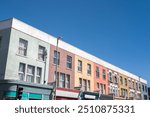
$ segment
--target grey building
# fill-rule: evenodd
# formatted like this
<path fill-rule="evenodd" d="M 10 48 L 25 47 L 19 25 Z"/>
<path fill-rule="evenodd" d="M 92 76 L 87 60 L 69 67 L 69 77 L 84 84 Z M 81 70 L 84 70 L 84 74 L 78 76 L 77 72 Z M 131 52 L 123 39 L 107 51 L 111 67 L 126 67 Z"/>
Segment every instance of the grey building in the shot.
<path fill-rule="evenodd" d="M 41 94 L 46 91 L 45 90 L 48 79 L 48 74 L 49 60 L 46 58 L 49 58 L 50 48 L 50 44 L 37 38 L 30 35 L 18 29 L 17 27 L 21 27 L 25 30 L 27 30 L 32 33 L 39 33 L 37 32 L 31 32 L 33 31 L 28 29 L 35 29 L 29 25 L 25 25 L 23 28 L 22 26 L 24 23 L 14 18 L 11 19 L 5 20 L 0 22 L 0 85 L 5 84 L 1 81 L 5 80 L 9 80 L 9 82 L 7 82 L 7 86 L 8 85 L 10 81 L 12 85 L 12 79 L 16 81 L 13 86 L 13 87 L 20 84 L 22 87 L 22 82 L 24 82 L 28 84 L 27 86 L 23 85 L 25 89 L 26 93 L 34 92 L 34 94 Z M 0 88 L 1 92 L 0 97 L 4 96 L 5 92 L 11 91 L 12 89 L 4 90 L 4 88 Z M 35 90 L 36 86 L 38 88 L 42 87 L 43 85 L 44 89 L 39 91 Z M 47 87 L 48 90 L 52 89 L 52 87 L 48 86 L 50 87 Z M 31 90 L 26 90 L 29 85 L 30 89 Z M 33 83 L 34 87 L 30 87 Z M 40 98 L 43 99 L 48 99 L 46 98 Z M 14 92 L 14 87 L 13 89 L 13 90 Z M 49 92 L 46 93 L 49 94 Z M 3 87 L 5 86 L 0 86 Z"/>

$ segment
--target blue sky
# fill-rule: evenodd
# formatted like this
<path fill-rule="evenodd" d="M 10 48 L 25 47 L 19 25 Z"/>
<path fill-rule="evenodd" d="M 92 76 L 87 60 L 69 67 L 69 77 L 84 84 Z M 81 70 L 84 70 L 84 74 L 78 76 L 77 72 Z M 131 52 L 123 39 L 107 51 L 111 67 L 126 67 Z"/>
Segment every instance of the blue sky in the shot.
<path fill-rule="evenodd" d="M 56 37 L 62 36 L 65 41 L 73 45 L 94 55 L 130 72 L 140 76 L 147 80 L 150 87 L 150 23 L 150 0 L 1 0 L 0 7 L 0 20 L 6 19 L 12 17 L 18 18 L 19 19 Z"/>

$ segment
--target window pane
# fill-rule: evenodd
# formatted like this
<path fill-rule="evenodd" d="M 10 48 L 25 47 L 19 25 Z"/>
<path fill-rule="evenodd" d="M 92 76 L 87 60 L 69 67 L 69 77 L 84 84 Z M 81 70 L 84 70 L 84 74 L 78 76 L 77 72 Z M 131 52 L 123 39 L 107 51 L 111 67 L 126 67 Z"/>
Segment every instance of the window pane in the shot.
<path fill-rule="evenodd" d="M 28 82 L 32 82 L 33 84 L 34 80 L 34 77 L 30 75 L 27 75 L 27 79 L 26 77 L 27 81 Z"/>
<path fill-rule="evenodd" d="M 27 72 L 27 76 L 26 80 L 29 82 L 34 82 L 34 70 L 35 70 L 33 66 L 29 65 L 28 64 Z"/>
<path fill-rule="evenodd" d="M 45 52 L 45 47 L 41 46 L 39 46 L 38 57 L 38 59 L 44 61 L 45 57 L 45 54 L 44 56 Z"/>
<path fill-rule="evenodd" d="M 20 39 L 19 42 L 19 47 L 18 54 L 26 56 L 27 54 L 27 46 L 28 42 L 26 40 L 22 39 Z"/>
<path fill-rule="evenodd" d="M 19 79 L 23 81 L 25 76 L 25 64 L 21 63 L 19 65 Z"/>
<path fill-rule="evenodd" d="M 100 74 L 99 67 L 96 67 L 96 78 L 99 78 Z"/>
<path fill-rule="evenodd" d="M 36 83 L 40 83 L 41 81 L 42 69 L 42 68 L 37 67 L 37 74 L 36 79 Z"/>
<path fill-rule="evenodd" d="M 106 78 L 106 72 L 107 71 L 103 70 L 103 80 L 107 79 Z"/>
<path fill-rule="evenodd" d="M 82 71 L 82 61 L 78 60 L 78 71 Z"/>
<path fill-rule="evenodd" d="M 90 91 L 90 80 L 88 80 L 88 91 Z"/>
<path fill-rule="evenodd" d="M 71 70 L 72 66 L 72 57 L 67 55 L 67 68 L 70 68 Z"/>
<path fill-rule="evenodd" d="M 82 80 L 83 79 L 79 78 L 79 87 L 82 87 Z"/>
<path fill-rule="evenodd" d="M 86 91 L 87 91 L 87 81 L 85 80 L 83 80 L 83 90 Z"/>
<path fill-rule="evenodd" d="M 59 87 L 64 88 L 65 88 L 65 74 L 61 73 L 60 74 Z"/>
<path fill-rule="evenodd" d="M 66 88 L 70 88 L 70 75 L 66 75 Z"/>
<path fill-rule="evenodd" d="M 99 90 L 99 83 L 97 83 L 97 87 Z"/>
<path fill-rule="evenodd" d="M 89 64 L 87 64 L 87 73 L 90 74 L 91 74 L 91 65 Z"/>
<path fill-rule="evenodd" d="M 60 53 L 56 51 L 54 51 L 54 54 L 53 63 L 59 65 L 60 61 Z"/>
<path fill-rule="evenodd" d="M 109 81 L 113 82 L 112 81 L 112 74 L 113 73 L 109 72 Z"/>

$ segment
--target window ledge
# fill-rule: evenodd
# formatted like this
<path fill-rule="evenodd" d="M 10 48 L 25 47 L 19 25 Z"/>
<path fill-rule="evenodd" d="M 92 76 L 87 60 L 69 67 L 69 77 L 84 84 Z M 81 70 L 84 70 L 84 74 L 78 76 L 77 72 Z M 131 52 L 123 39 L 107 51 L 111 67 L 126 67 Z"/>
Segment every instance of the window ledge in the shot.
<path fill-rule="evenodd" d="M 43 63 L 45 63 L 47 61 L 44 61 L 37 59 L 35 60 Z"/>
<path fill-rule="evenodd" d="M 77 72 L 82 74 L 82 71 L 79 71 Z"/>
<path fill-rule="evenodd" d="M 28 57 L 17 53 L 16 55 L 21 57 L 28 58 Z"/>
<path fill-rule="evenodd" d="M 91 74 L 86 74 L 89 76 L 91 76 Z"/>
<path fill-rule="evenodd" d="M 72 71 L 72 68 L 66 68 L 66 70 L 68 70 Z"/>

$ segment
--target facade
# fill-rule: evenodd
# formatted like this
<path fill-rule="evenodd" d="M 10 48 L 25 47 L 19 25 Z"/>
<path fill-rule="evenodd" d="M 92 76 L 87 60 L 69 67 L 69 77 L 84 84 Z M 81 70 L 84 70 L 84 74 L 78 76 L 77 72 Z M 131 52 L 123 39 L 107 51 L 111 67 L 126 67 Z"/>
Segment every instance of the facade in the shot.
<path fill-rule="evenodd" d="M 75 70 L 74 66 L 75 58 L 74 54 L 71 53 L 67 51 L 60 48 L 58 50 L 58 58 L 56 57 L 57 55 L 56 51 L 56 47 L 54 45 L 50 45 L 50 55 L 49 72 L 48 83 L 54 82 L 54 80 L 56 72 L 55 67 L 56 69 L 56 65 L 58 62 L 58 70 L 57 74 L 58 78 L 57 87 L 61 88 L 74 89 L 74 68 Z"/>
<path fill-rule="evenodd" d="M 0 22 L 0 80 L 11 80 L 18 81 L 17 85 L 22 82 L 26 84 L 26 87 L 34 86 L 32 93 L 36 94 L 38 87 L 43 87 L 47 86 L 53 82 L 56 77 L 56 64 L 58 64 L 57 77 L 58 75 L 57 89 L 56 93 L 57 95 L 57 99 L 67 99 L 66 95 L 70 99 L 74 99 L 78 98 L 74 95 L 80 91 L 74 89 L 77 87 L 82 87 L 79 89 L 85 92 L 90 92 L 87 94 L 91 94 L 95 95 L 96 91 L 105 95 L 113 94 L 114 99 L 148 99 L 147 81 L 140 77 L 118 67 L 111 64 L 73 46 L 59 39 L 58 51 L 56 51 L 57 38 L 54 37 L 37 29 L 14 18 L 5 20 Z M 52 91 L 52 87 L 48 88 Z M 3 89 L 1 92 L 5 92 Z M 65 93 L 67 92 L 73 92 L 71 93 Z M 30 92 L 27 94 L 30 95 Z M 41 95 L 43 95 L 41 91 Z"/>
<path fill-rule="evenodd" d="M 92 91 L 93 93 L 94 89 L 94 74 L 93 70 L 94 72 L 93 62 L 86 59 L 77 55 L 75 55 L 75 87 L 82 87 L 80 88 L 84 91 Z"/>
<path fill-rule="evenodd" d="M 123 75 L 124 74 L 119 74 L 118 78 L 119 76 L 118 84 L 119 82 L 119 97 L 124 98 L 124 99 L 129 98 L 129 87 L 128 89 L 129 85 L 127 76 Z"/>
<path fill-rule="evenodd" d="M 98 64 L 94 63 L 94 91 L 99 91 L 103 94 L 108 94 L 108 87 L 107 89 L 108 85 L 108 77 L 107 72 L 108 74 L 108 69 Z"/>
<path fill-rule="evenodd" d="M 119 92 L 117 91 L 119 91 L 118 84 L 118 73 L 114 71 L 110 70 L 108 70 L 108 84 L 109 92 L 108 90 L 109 94 L 114 94 L 115 97 L 118 97 L 119 96 Z"/>

